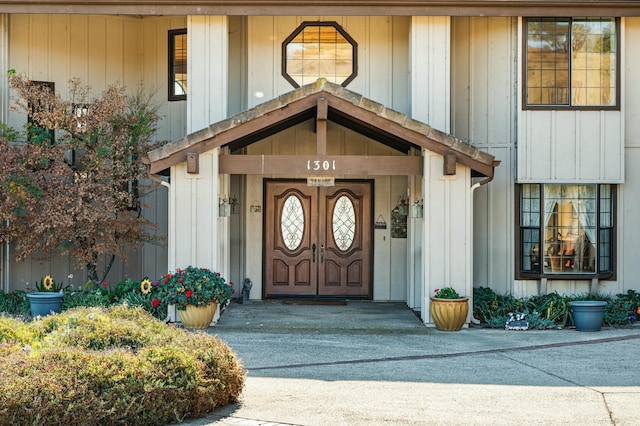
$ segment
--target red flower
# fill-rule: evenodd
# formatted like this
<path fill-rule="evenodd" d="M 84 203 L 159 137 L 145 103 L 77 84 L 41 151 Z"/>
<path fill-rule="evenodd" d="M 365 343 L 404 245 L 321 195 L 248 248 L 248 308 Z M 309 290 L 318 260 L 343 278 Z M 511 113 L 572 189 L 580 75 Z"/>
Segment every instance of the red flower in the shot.
<path fill-rule="evenodd" d="M 168 282 L 167 278 L 166 280 L 165 278 L 163 281 L 164 284 L 167 284 Z"/>
<path fill-rule="evenodd" d="M 192 290 L 188 290 L 185 295 L 187 298 L 191 297 L 191 296 L 193 292 Z"/>
<path fill-rule="evenodd" d="M 233 282 L 229 281 L 228 284 L 230 287 L 233 287 Z"/>
<path fill-rule="evenodd" d="M 154 307 L 158 307 L 160 304 L 160 300 L 158 298 L 154 298 L 152 301 L 152 306 Z"/>
<path fill-rule="evenodd" d="M 106 281 L 105 280 L 102 284 L 103 287 L 107 287 L 108 286 L 108 282 Z"/>
<path fill-rule="evenodd" d="M 180 277 L 178 280 L 178 283 L 182 283 L 183 281 Z"/>
<path fill-rule="evenodd" d="M 165 275 L 166 280 L 167 279 L 171 278 L 171 274 L 166 274 L 168 275 Z"/>
<path fill-rule="evenodd" d="M 182 270 L 181 269 L 177 269 L 176 273 L 177 272 L 178 273 L 182 273 Z"/>
<path fill-rule="evenodd" d="M 438 293 L 440 290 L 439 289 L 435 289 L 434 292 L 434 293 Z"/>

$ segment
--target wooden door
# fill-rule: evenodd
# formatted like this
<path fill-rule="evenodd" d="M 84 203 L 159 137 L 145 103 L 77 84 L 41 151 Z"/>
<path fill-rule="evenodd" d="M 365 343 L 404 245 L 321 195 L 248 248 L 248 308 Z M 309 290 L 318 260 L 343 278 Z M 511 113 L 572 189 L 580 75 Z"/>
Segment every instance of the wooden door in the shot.
<path fill-rule="evenodd" d="M 274 181 L 265 181 L 265 244 L 264 271 L 265 297 L 284 296 L 318 296 L 371 297 L 371 277 L 372 181 L 339 181 L 332 187 L 308 187 L 305 181 Z"/>

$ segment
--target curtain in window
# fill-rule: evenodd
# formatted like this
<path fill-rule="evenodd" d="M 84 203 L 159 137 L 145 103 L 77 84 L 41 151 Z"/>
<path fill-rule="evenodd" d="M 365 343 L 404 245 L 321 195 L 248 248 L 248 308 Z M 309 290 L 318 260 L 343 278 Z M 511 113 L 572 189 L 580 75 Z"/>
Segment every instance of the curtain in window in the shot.
<path fill-rule="evenodd" d="M 596 190 L 595 186 L 588 185 L 590 186 L 580 185 L 582 186 L 571 186 L 573 196 L 570 198 L 577 198 L 577 201 L 573 201 L 574 208 L 578 214 L 579 221 L 590 242 L 595 243 L 596 241 Z"/>
<path fill-rule="evenodd" d="M 562 203 L 562 185 L 544 185 L 544 219 L 543 226 L 546 228 L 557 203 Z"/>

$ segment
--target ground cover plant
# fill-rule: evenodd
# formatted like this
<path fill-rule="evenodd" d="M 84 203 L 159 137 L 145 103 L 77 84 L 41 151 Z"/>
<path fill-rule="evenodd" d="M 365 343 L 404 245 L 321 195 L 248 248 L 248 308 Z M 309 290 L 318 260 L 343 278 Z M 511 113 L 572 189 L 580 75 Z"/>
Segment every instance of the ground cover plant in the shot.
<path fill-rule="evenodd" d="M 193 333 L 162 322 L 140 308 L 123 304 L 110 307 L 86 307 L 70 309 L 60 314 L 27 321 L 7 316 L 0 316 L 0 425 L 33 424 L 110 424 L 160 425 L 179 422 L 187 418 L 200 417 L 217 407 L 237 401 L 243 386 L 243 368 L 235 353 L 218 338 L 204 333 Z"/>
<path fill-rule="evenodd" d="M 594 293 L 588 293 L 580 295 L 562 295 L 554 293 L 526 298 L 516 298 L 511 295 L 499 295 L 489 288 L 480 287 L 474 289 L 473 313 L 475 317 L 485 325 L 494 328 L 504 328 L 509 313 L 525 313 L 530 328 L 544 329 L 549 328 L 560 328 L 574 326 L 572 314 L 569 302 L 580 300 L 601 300 L 607 302 L 602 322 L 606 326 L 626 326 L 640 319 L 640 294 L 632 290 L 613 296 Z"/>

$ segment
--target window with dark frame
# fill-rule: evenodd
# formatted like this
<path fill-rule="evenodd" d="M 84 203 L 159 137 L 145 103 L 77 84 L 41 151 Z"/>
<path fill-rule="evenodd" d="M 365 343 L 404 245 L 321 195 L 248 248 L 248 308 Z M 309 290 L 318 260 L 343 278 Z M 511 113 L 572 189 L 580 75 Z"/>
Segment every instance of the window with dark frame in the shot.
<path fill-rule="evenodd" d="M 319 78 L 325 78 L 329 81 L 346 87 L 357 76 L 357 44 L 341 26 L 335 22 L 304 22 L 282 43 L 282 75 L 295 88 L 314 82 Z"/>
<path fill-rule="evenodd" d="M 531 278 L 543 276 L 565 278 L 574 275 L 576 280 L 585 277 L 611 278 L 614 274 L 615 186 L 607 184 L 522 184 L 517 186 L 517 219 L 518 253 L 516 258 L 518 278 Z"/>
<path fill-rule="evenodd" d="M 187 92 L 187 29 L 179 29 L 177 30 L 169 30 L 169 80 L 169 101 L 186 100 Z"/>
<path fill-rule="evenodd" d="M 525 86 L 523 92 L 523 104 L 525 108 L 558 108 L 562 107 L 610 109 L 617 108 L 619 83 L 618 22 L 616 18 L 586 17 L 572 18 L 529 18 L 524 21 L 525 65 Z"/>
<path fill-rule="evenodd" d="M 36 105 L 29 103 L 28 106 L 29 113 L 27 117 L 27 139 L 30 141 L 40 141 L 44 139 L 48 139 L 50 143 L 54 143 L 55 139 L 55 133 L 54 129 L 45 128 L 34 121 L 33 115 L 36 111 L 48 109 L 51 107 L 47 105 Z M 31 81 L 32 85 L 44 88 L 54 95 L 55 92 L 55 82 L 35 81 Z"/>

